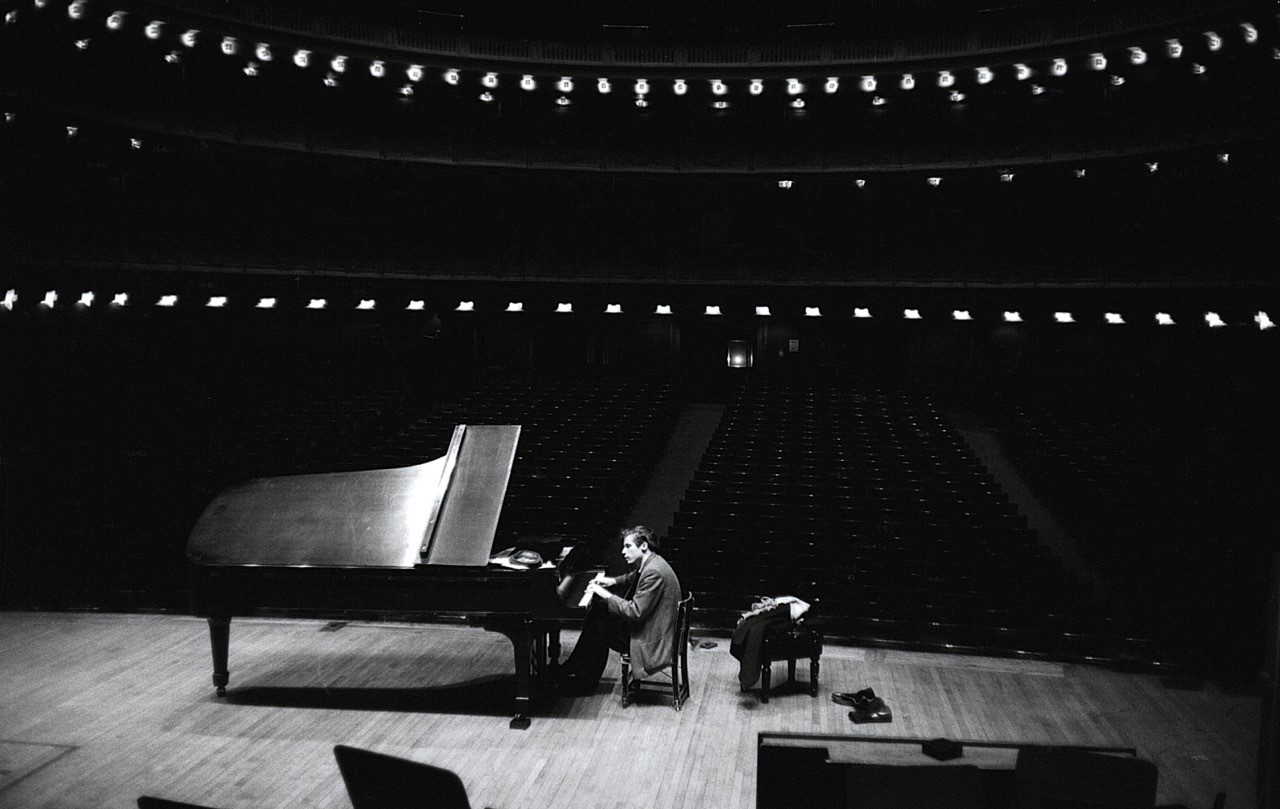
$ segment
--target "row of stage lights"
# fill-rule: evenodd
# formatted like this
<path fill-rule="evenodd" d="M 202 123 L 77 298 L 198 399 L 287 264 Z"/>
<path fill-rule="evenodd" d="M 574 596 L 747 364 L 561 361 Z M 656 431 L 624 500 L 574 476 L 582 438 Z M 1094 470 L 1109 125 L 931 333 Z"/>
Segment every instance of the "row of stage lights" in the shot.
<path fill-rule="evenodd" d="M 1228 324 L 1217 312 L 1208 311 L 1203 314 L 1204 323 L 1211 328 L 1225 328 Z M 1251 318 L 1261 331 L 1274 328 L 1275 324 L 1264 311 L 1259 311 Z M 0 301 L 0 307 L 12 312 L 18 300 L 17 290 L 9 289 Z M 47 291 L 38 306 L 53 310 L 61 299 L 56 290 Z M 167 294 L 159 297 L 153 305 L 170 309 L 178 305 L 179 295 Z M 124 307 L 132 304 L 131 295 L 122 292 L 113 294 L 109 306 Z M 204 304 L 205 308 L 226 308 L 229 302 L 228 296 L 210 296 Z M 1156 312 L 1153 317 L 1155 324 L 1162 326 L 1175 326 L 1175 319 L 1168 312 Z M 1102 321 L 1109 325 L 1125 325 L 1128 321 L 1121 313 L 1106 312 Z M 92 291 L 82 293 L 75 305 L 84 308 L 91 307 L 97 300 L 97 295 Z M 1071 311 L 1056 311 L 1052 321 L 1062 324 L 1078 323 Z M 1001 319 L 1008 324 L 1026 322 L 1019 311 L 1007 310 L 1002 312 Z M 272 297 L 259 297 L 254 309 L 276 309 L 279 299 Z M 310 310 L 323 310 L 329 308 L 326 298 L 311 298 L 304 308 Z M 950 315 L 953 321 L 975 321 L 969 310 L 954 309 Z M 361 300 L 353 309 L 363 311 L 376 310 L 377 300 L 371 298 Z M 918 308 L 902 309 L 901 317 L 906 320 L 924 320 Z M 856 319 L 873 319 L 871 309 L 864 307 L 855 307 L 851 316 Z M 476 312 L 475 301 L 462 300 L 453 309 L 457 312 Z M 405 311 L 426 311 L 425 299 L 410 299 Z M 526 311 L 524 302 L 514 301 L 508 303 L 503 311 L 507 313 L 521 313 Z M 671 304 L 657 304 L 652 314 L 669 316 L 675 314 Z M 715 317 L 724 315 L 720 305 L 705 305 L 703 316 Z M 567 314 L 575 312 L 573 303 L 563 302 L 556 305 L 554 313 Z M 608 303 L 601 312 L 605 314 L 624 314 L 620 303 Z M 773 313 L 770 306 L 754 306 L 754 314 L 759 317 L 771 317 Z M 824 317 L 821 307 L 805 306 L 805 317 Z"/>
<path fill-rule="evenodd" d="M 966 96 L 956 85 L 969 70 L 976 85 L 987 85 L 1003 73 L 1023 83 L 1041 75 L 1063 77 L 1073 68 L 1070 59 L 1059 57 L 1034 65 L 1023 62 L 998 67 L 980 66 L 965 70 L 945 69 L 922 74 L 905 73 L 888 76 L 867 74 L 856 77 L 829 76 L 821 83 L 824 94 L 837 94 L 846 81 L 855 82 L 859 90 L 873 95 L 870 103 L 880 107 L 888 101 L 876 92 L 883 85 L 895 84 L 903 92 L 931 82 L 948 91 L 948 99 L 959 104 Z M 323 83 L 331 88 L 339 85 L 344 75 L 360 61 L 374 78 L 390 77 L 402 70 L 406 81 L 397 91 L 406 98 L 413 96 L 416 87 L 437 69 L 420 64 L 393 65 L 384 59 L 361 60 L 342 54 L 319 55 L 311 49 L 297 48 L 292 51 L 292 63 L 303 70 L 328 61 Z M 247 76 L 256 76 L 276 58 L 276 46 L 266 42 L 243 43 L 236 36 L 212 34 L 224 56 L 236 56 L 250 47 L 253 56 L 242 69 Z M 1126 60 L 1133 65 L 1145 65 L 1150 57 L 1147 49 L 1135 44 L 1119 55 L 1093 51 L 1076 62 L 1076 67 L 1095 72 L 1106 71 L 1113 60 Z M 732 82 L 716 78 L 704 79 L 713 97 L 712 108 L 728 109 Z M 495 71 L 473 71 L 479 74 L 480 101 L 495 101 L 494 91 L 507 79 Z M 785 89 L 793 109 L 802 110 L 806 104 L 803 95 L 809 88 L 801 78 L 785 78 Z M 579 79 L 561 75 L 555 82 L 557 106 L 569 107 Z M 637 77 L 631 87 L 637 107 L 646 107 L 659 82 Z M 1180 38 L 1169 38 L 1158 45 L 1168 59 L 1181 60 L 1186 49 Z M 1238 22 L 1237 34 L 1247 46 L 1260 42 L 1259 29 L 1249 21 Z M 1214 54 L 1223 48 L 1227 36 L 1210 29 L 1201 33 L 1207 51 Z M 207 33 L 188 27 L 176 37 L 183 47 L 193 50 Z M 142 27 L 147 39 L 163 40 L 168 22 L 153 18 Z M 105 17 L 105 26 L 114 32 L 126 28 L 129 11 L 115 10 Z M 87 0 L 74 0 L 66 7 L 69 19 L 85 20 L 89 13 Z M 447 67 L 438 73 L 447 85 L 458 86 L 464 84 L 464 71 Z M 621 81 L 599 76 L 593 80 L 598 94 L 609 95 Z M 747 94 L 758 97 L 766 92 L 766 81 L 760 78 L 745 80 Z M 677 78 L 670 80 L 670 91 L 678 97 L 688 94 L 692 80 Z M 521 90 L 534 91 L 544 79 L 529 74 L 522 74 L 517 81 Z M 182 51 L 174 48 L 164 58 L 171 63 L 182 62 Z M 1191 72 L 1200 76 L 1208 71 L 1207 65 L 1196 61 L 1190 65 Z M 1033 96 L 1046 93 L 1046 86 L 1033 81 L 1029 86 Z M 1113 87 L 1125 84 L 1125 77 L 1113 72 L 1108 80 Z M 12 24 L 20 18 L 16 9 L 7 12 L 5 22 Z M 50 0 L 32 0 L 39 10 L 50 5 Z M 89 48 L 89 38 L 76 39 L 76 47 Z M 1280 47 L 1272 47 L 1272 57 L 1280 61 Z"/>

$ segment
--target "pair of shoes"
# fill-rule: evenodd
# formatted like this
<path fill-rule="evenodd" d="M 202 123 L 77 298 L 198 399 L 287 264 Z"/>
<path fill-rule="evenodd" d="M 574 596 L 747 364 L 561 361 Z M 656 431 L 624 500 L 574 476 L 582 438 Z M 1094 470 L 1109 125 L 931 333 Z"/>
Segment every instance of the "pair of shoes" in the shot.
<path fill-rule="evenodd" d="M 845 705 L 859 709 L 864 709 L 870 705 L 872 701 L 877 699 L 873 689 L 868 688 L 860 691 L 851 693 L 847 692 L 837 692 L 832 694 L 832 699 L 834 703 Z"/>
<path fill-rule="evenodd" d="M 892 712 L 880 697 L 872 698 L 865 706 L 856 707 L 848 715 L 850 720 L 856 724 L 869 723 L 884 723 L 892 721 Z"/>

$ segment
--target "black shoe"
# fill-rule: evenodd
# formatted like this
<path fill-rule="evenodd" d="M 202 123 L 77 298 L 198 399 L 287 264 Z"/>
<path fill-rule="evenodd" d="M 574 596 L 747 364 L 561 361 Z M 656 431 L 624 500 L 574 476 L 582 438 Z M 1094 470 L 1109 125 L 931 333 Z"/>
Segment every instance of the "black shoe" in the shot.
<path fill-rule="evenodd" d="M 892 721 L 892 712 L 881 698 L 875 698 L 868 703 L 866 707 L 860 707 L 848 713 L 849 719 L 856 724 L 869 723 L 886 723 Z"/>
<path fill-rule="evenodd" d="M 837 692 L 832 694 L 832 700 L 838 704 L 844 705 L 857 708 L 867 708 L 876 697 L 873 690 L 868 688 L 860 691 L 851 693 L 845 692 Z"/>

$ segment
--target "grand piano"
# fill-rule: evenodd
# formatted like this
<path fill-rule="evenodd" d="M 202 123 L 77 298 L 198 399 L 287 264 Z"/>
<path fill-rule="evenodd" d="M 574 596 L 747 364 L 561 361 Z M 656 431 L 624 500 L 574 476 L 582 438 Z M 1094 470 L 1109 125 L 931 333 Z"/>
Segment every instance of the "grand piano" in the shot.
<path fill-rule="evenodd" d="M 571 614 L 557 594 L 557 572 L 549 567 L 517 569 L 490 564 L 492 546 L 521 430 L 518 425 L 457 425 L 446 456 L 421 464 L 402 468 L 251 479 L 222 491 L 206 508 L 188 539 L 188 558 L 192 566 L 192 611 L 208 620 L 213 658 L 213 683 L 220 697 L 226 694 L 231 617 L 266 613 L 326 617 L 372 614 L 402 620 L 432 620 L 448 614 L 506 635 L 513 643 L 516 692 L 512 728 L 528 728 L 530 693 L 535 676 L 552 680 L 559 653 L 559 621 Z"/>

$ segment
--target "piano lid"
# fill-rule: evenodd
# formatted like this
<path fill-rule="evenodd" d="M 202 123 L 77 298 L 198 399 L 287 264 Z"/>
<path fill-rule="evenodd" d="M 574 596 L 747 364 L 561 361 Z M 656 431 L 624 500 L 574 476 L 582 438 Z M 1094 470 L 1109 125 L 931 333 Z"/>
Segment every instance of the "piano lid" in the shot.
<path fill-rule="evenodd" d="M 488 562 L 520 434 L 519 425 L 457 425 L 448 455 L 423 464 L 403 468 L 251 479 L 222 491 L 204 511 L 188 540 L 188 559 L 198 565 L 318 566 L 411 568 L 418 564 L 484 566 Z"/>

